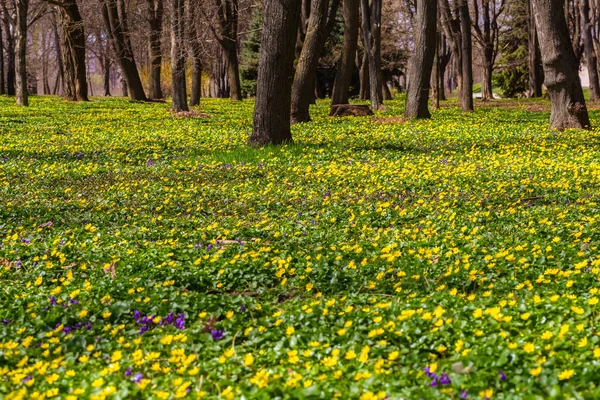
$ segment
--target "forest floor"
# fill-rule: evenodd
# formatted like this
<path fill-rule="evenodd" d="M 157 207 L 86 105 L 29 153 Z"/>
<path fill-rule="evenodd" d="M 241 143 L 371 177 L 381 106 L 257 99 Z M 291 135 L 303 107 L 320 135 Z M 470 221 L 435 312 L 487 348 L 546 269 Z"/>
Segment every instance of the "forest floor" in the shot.
<path fill-rule="evenodd" d="M 75 105 L 56 98 L 33 97 L 29 109 L 14 107 L 14 100 L 0 96 L 0 397 L 7 399 L 199 398 L 219 399 L 323 398 L 359 399 L 600 398 L 599 278 L 600 130 L 556 132 L 547 128 L 549 115 L 543 101 L 520 100 L 479 103 L 475 113 L 461 114 L 456 107 L 443 107 L 428 121 L 403 121 L 401 100 L 389 102 L 387 110 L 374 117 L 329 119 L 325 102 L 312 108 L 314 122 L 293 126 L 294 145 L 253 150 L 244 144 L 251 131 L 252 101 L 202 100 L 202 117 L 174 118 L 164 104 L 143 104 L 110 98 Z M 600 126 L 600 112 L 592 107 L 591 123 Z"/>

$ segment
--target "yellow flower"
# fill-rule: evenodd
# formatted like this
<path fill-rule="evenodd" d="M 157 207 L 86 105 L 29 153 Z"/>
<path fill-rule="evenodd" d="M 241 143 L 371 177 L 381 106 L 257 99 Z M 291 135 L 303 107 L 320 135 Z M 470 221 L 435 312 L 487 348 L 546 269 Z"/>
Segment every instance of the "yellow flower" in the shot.
<path fill-rule="evenodd" d="M 295 328 L 292 326 L 288 326 L 286 329 L 286 334 L 287 336 L 291 336 L 295 331 Z"/>
<path fill-rule="evenodd" d="M 570 379 L 573 375 L 575 371 L 571 369 L 569 370 L 565 370 L 561 372 L 558 376 L 558 379 L 561 380 L 566 380 Z"/>
<path fill-rule="evenodd" d="M 244 366 L 248 366 L 247 367 L 251 366 L 254 362 L 254 356 L 250 353 L 249 353 L 244 356 L 243 361 Z"/>
<path fill-rule="evenodd" d="M 524 313 L 522 314 L 521 314 L 520 318 L 523 320 L 528 320 L 530 317 L 530 313 Z"/>
<path fill-rule="evenodd" d="M 113 353 L 111 356 L 111 362 L 117 362 L 121 360 L 122 358 L 122 352 L 117 350 L 118 351 L 113 352 Z"/>
<path fill-rule="evenodd" d="M 388 360 L 393 361 L 397 359 L 399 355 L 399 351 L 392 351 L 388 356 Z"/>
<path fill-rule="evenodd" d="M 530 371 L 529 371 L 532 376 L 538 376 L 540 375 L 542 371 L 542 367 L 538 367 L 536 368 L 530 369 Z"/>
<path fill-rule="evenodd" d="M 589 299 L 588 302 L 589 305 L 594 305 L 598 304 L 599 300 L 597 297 L 593 297 Z"/>
<path fill-rule="evenodd" d="M 587 346 L 588 342 L 587 337 L 585 337 L 581 339 L 578 343 L 578 347 L 583 347 Z"/>
<path fill-rule="evenodd" d="M 482 309 L 478 308 L 474 310 L 473 313 L 474 318 L 481 318 L 483 314 L 483 313 Z"/>
<path fill-rule="evenodd" d="M 535 351 L 535 345 L 531 343 L 526 343 L 523 348 L 523 350 L 527 353 L 531 353 Z"/>
<path fill-rule="evenodd" d="M 104 380 L 102 378 L 98 378 L 92 382 L 92 386 L 95 387 L 100 387 L 104 384 Z"/>
<path fill-rule="evenodd" d="M 545 331 L 542 335 L 541 337 L 543 340 L 547 340 L 553 337 L 553 333 L 549 331 Z"/>
<path fill-rule="evenodd" d="M 599 349 L 598 347 L 594 349 L 593 353 L 595 358 L 600 358 L 600 347 Z"/>
<path fill-rule="evenodd" d="M 322 360 L 321 362 L 324 366 L 329 367 L 333 367 L 337 364 L 338 360 L 338 358 L 334 356 L 330 356 L 332 357 L 327 357 Z"/>
<path fill-rule="evenodd" d="M 345 359 L 348 360 L 356 359 L 357 355 L 354 350 L 349 350 L 345 355 Z M 598 349 L 599 351 L 600 349 L 600 348 Z"/>
<path fill-rule="evenodd" d="M 83 355 L 79 357 L 79 362 L 84 363 L 88 361 L 89 360 L 89 356 L 85 355 Z"/>

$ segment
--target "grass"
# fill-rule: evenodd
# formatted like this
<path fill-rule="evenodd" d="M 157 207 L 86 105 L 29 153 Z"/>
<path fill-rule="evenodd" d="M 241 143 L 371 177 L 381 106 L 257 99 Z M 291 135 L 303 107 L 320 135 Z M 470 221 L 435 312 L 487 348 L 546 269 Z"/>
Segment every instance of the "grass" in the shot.
<path fill-rule="evenodd" d="M 173 118 L 164 104 L 141 104 L 119 99 L 98 99 L 86 104 L 70 104 L 57 98 L 33 97 L 30 109 L 17 108 L 11 99 L 0 96 L 0 320 L 0 396 L 7 399 L 76 398 L 254 398 L 393 398 L 597 398 L 600 351 L 598 332 L 598 212 L 600 137 L 597 130 L 556 132 L 547 129 L 549 105 L 538 99 L 477 103 L 475 113 L 461 114 L 453 102 L 445 103 L 429 121 L 402 121 L 403 100 L 392 101 L 377 117 L 330 119 L 325 101 L 312 108 L 313 122 L 293 126 L 294 145 L 253 150 L 244 144 L 251 131 L 252 103 L 203 99 L 202 110 L 212 118 Z M 600 113 L 591 106 L 592 125 L 600 124 Z"/>

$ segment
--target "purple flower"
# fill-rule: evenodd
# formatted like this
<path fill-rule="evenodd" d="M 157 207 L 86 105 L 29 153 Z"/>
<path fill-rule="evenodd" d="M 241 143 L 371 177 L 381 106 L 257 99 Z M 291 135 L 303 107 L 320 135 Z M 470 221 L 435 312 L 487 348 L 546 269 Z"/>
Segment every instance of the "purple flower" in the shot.
<path fill-rule="evenodd" d="M 6 325 L 10 324 L 11 320 L 9 319 L 2 319 L 2 323 L 5 325 Z"/>
<path fill-rule="evenodd" d="M 507 376 L 505 374 L 502 370 L 498 370 L 499 376 L 500 374 L 500 379 L 504 381 L 505 380 L 507 380 Z"/>
<path fill-rule="evenodd" d="M 427 377 L 432 378 L 433 378 L 437 379 L 437 375 L 435 373 L 431 372 L 429 367 L 428 366 L 423 369 L 427 376 Z"/>
<path fill-rule="evenodd" d="M 181 330 L 185 329 L 185 314 L 181 313 L 183 314 L 179 314 L 176 321 L 175 322 L 175 326 L 176 328 Z"/>
<path fill-rule="evenodd" d="M 451 384 L 451 380 L 448 374 L 444 373 L 442 373 L 439 379 L 441 384 L 443 385 L 447 385 Z"/>
<path fill-rule="evenodd" d="M 130 367 L 128 368 L 127 368 L 125 372 L 125 376 L 129 377 L 130 375 L 131 377 L 132 372 L 132 368 Z"/>
<path fill-rule="evenodd" d="M 27 377 L 23 378 L 23 382 L 27 382 L 33 379 L 32 378 L 31 376 L 25 376 Z"/>
<path fill-rule="evenodd" d="M 465 390 L 461 390 L 460 395 L 460 399 L 468 399 L 469 396 L 467 391 Z"/>
<path fill-rule="evenodd" d="M 131 377 L 131 381 L 137 383 L 139 383 L 143 378 L 143 374 L 141 373 L 137 373 L 137 375 L 136 373 L 132 379 Z"/>
<path fill-rule="evenodd" d="M 222 338 L 224 334 L 224 331 L 222 330 L 214 330 L 214 329 L 210 332 L 214 340 L 218 340 Z"/>
<path fill-rule="evenodd" d="M 147 159 L 146 166 L 154 166 L 155 164 L 154 160 L 153 159 L 149 159 L 148 161 Z"/>
<path fill-rule="evenodd" d="M 57 300 L 55 296 L 51 296 L 49 299 L 49 303 L 54 306 L 58 305 L 58 304 Z"/>
<path fill-rule="evenodd" d="M 69 301 L 71 305 L 76 305 L 78 304 L 78 300 L 74 299 L 70 299 L 70 301 Z"/>
<path fill-rule="evenodd" d="M 136 309 L 135 311 L 134 309 L 133 316 L 136 321 L 136 323 L 139 323 L 140 317 L 141 319 L 141 314 L 139 310 Z"/>
<path fill-rule="evenodd" d="M 433 379 L 430 384 L 431 387 L 436 387 L 437 385 L 437 379 Z"/>
<path fill-rule="evenodd" d="M 246 307 L 245 304 L 242 304 L 240 308 L 240 312 L 243 312 L 241 313 L 245 312 Z"/>

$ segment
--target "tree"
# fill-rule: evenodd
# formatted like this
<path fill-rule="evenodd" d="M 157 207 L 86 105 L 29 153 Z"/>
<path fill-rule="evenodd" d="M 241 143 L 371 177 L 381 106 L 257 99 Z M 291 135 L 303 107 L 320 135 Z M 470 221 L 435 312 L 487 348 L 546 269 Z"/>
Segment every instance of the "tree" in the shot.
<path fill-rule="evenodd" d="M 5 83 L 4 76 L 5 72 L 4 65 L 4 51 L 3 34 L 3 30 L 1 20 L 0 21 L 0 95 L 4 95 L 5 93 Z"/>
<path fill-rule="evenodd" d="M 293 78 L 293 67 L 295 52 L 295 45 L 300 17 L 301 0 L 271 0 L 266 3 L 263 21 L 262 43 L 260 51 L 259 70 L 257 85 L 257 95 L 254 116 L 253 131 L 249 139 L 249 144 L 255 146 L 263 146 L 269 144 L 280 144 L 292 141 L 290 126 L 291 86 Z"/>
<path fill-rule="evenodd" d="M 76 0 L 46 0 L 46 2 L 57 6 L 61 19 L 62 34 L 61 39 L 61 48 L 62 52 L 61 59 L 64 66 L 63 79 L 63 92 L 66 99 L 73 101 L 88 101 L 88 88 L 86 70 L 86 38 L 83 20 L 78 7 Z"/>
<path fill-rule="evenodd" d="M 184 0 L 171 0 L 171 47 L 172 79 L 172 107 L 174 112 L 188 111 L 186 88 L 185 65 L 185 50 L 184 46 L 185 38 L 185 5 Z"/>
<path fill-rule="evenodd" d="M 162 52 L 161 47 L 161 42 L 163 18 L 164 11 L 163 0 L 146 0 L 148 16 L 148 22 L 150 31 L 148 45 L 150 64 L 150 70 L 148 94 L 149 98 L 154 99 L 163 99 L 163 94 L 161 84 Z"/>
<path fill-rule="evenodd" d="M 239 68 L 239 61 L 237 52 L 238 42 L 238 24 L 239 20 L 238 7 L 238 0 L 213 0 L 212 19 L 203 8 L 201 9 L 205 17 L 208 21 L 208 25 L 215 38 L 222 48 L 227 64 L 227 73 L 230 89 L 230 99 L 238 101 L 242 100 L 242 95 Z M 212 22 L 216 20 L 216 24 Z"/>
<path fill-rule="evenodd" d="M 585 128 L 590 128 L 590 123 L 581 85 L 578 74 L 578 65 L 569 36 L 569 31 L 564 13 L 556 11 L 563 8 L 563 0 L 532 0 L 545 77 L 544 83 L 548 90 L 552 106 L 550 126 L 560 130 L 570 128 L 580 129 Z"/>
<path fill-rule="evenodd" d="M 409 76 L 409 85 L 406 103 L 405 116 L 409 118 L 430 118 L 430 113 L 428 109 L 428 101 L 432 68 L 434 59 L 436 52 L 436 44 L 437 28 L 436 24 L 437 12 L 437 0 L 416 0 L 416 7 L 415 40 L 415 50 L 411 62 Z"/>
<path fill-rule="evenodd" d="M 585 54 L 590 86 L 591 98 L 592 101 L 600 99 L 600 83 L 598 73 L 596 52 L 594 47 L 593 32 L 593 25 L 590 19 L 590 0 L 580 0 L 580 6 L 582 26 L 582 30 L 584 53 Z"/>
<path fill-rule="evenodd" d="M 312 0 L 311 4 L 311 8 L 306 35 L 300 56 L 297 63 L 295 76 L 292 87 L 291 110 L 291 118 L 293 123 L 310 121 L 309 108 L 314 95 L 317 68 L 320 54 L 331 31 L 335 22 L 336 15 L 339 4 L 339 0 Z"/>
<path fill-rule="evenodd" d="M 528 39 L 528 62 L 529 84 L 529 97 L 541 97 L 542 93 L 543 71 L 542 66 L 540 48 L 538 39 L 536 29 L 531 0 L 527 0 L 527 17 Z"/>
<path fill-rule="evenodd" d="M 128 93 L 131 100 L 146 101 L 147 99 L 141 81 L 134 56 L 127 21 L 127 13 L 124 0 L 102 0 L 102 13 L 108 36 L 110 40 L 123 77 L 127 85 Z"/>
<path fill-rule="evenodd" d="M 15 79 L 16 75 L 15 66 L 16 65 L 15 58 L 16 60 L 15 33 L 16 29 L 14 29 L 16 22 L 13 17 L 12 17 L 6 4 L 6 0 L 1 0 L 3 14 L 2 24 L 3 22 L 4 29 L 6 36 L 6 44 L 5 48 L 7 57 L 6 58 L 6 63 L 7 67 L 6 74 L 6 93 L 9 95 L 15 95 Z"/>
<path fill-rule="evenodd" d="M 350 93 L 350 86 L 354 69 L 358 42 L 359 28 L 359 0 L 343 0 L 344 31 L 342 53 L 339 62 L 333 90 L 331 104 L 348 104 Z"/>
<path fill-rule="evenodd" d="M 492 75 L 496 58 L 498 54 L 499 36 L 500 28 L 498 23 L 498 19 L 503 12 L 505 7 L 505 0 L 482 0 L 480 5 L 478 0 L 474 0 L 473 8 L 474 10 L 473 29 L 475 38 L 481 48 L 483 57 L 482 100 L 489 100 L 493 98 L 492 87 Z M 481 27 L 480 24 L 480 15 L 481 17 Z"/>
<path fill-rule="evenodd" d="M 362 22 L 361 26 L 363 37 L 363 44 L 368 66 L 371 107 L 376 110 L 383 108 L 382 84 L 381 61 L 381 22 L 382 0 L 365 0 L 361 0 L 361 4 Z"/>
<path fill-rule="evenodd" d="M 472 45 L 471 22 L 469 12 L 468 4 L 467 0 L 459 0 L 459 10 L 461 38 L 461 55 L 462 66 L 461 64 L 462 76 L 461 89 L 459 94 L 461 106 L 463 112 L 469 112 L 473 111 L 473 82 L 472 59 Z"/>
<path fill-rule="evenodd" d="M 192 0 L 187 0 L 187 23 L 186 21 L 188 40 L 188 45 L 192 63 L 192 68 L 191 72 L 192 76 L 192 82 L 190 96 L 190 106 L 196 106 L 200 104 L 202 79 L 202 73 L 201 44 L 198 35 L 197 25 L 198 17 L 198 7 L 194 4 Z"/>
<path fill-rule="evenodd" d="M 27 21 L 27 16 L 29 4 L 29 0 L 15 0 L 15 6 L 17 27 L 16 38 L 16 63 L 15 67 L 16 71 L 15 89 L 16 93 L 16 104 L 22 106 L 28 106 L 29 104 L 28 96 L 27 73 L 27 30 L 28 26 Z"/>

